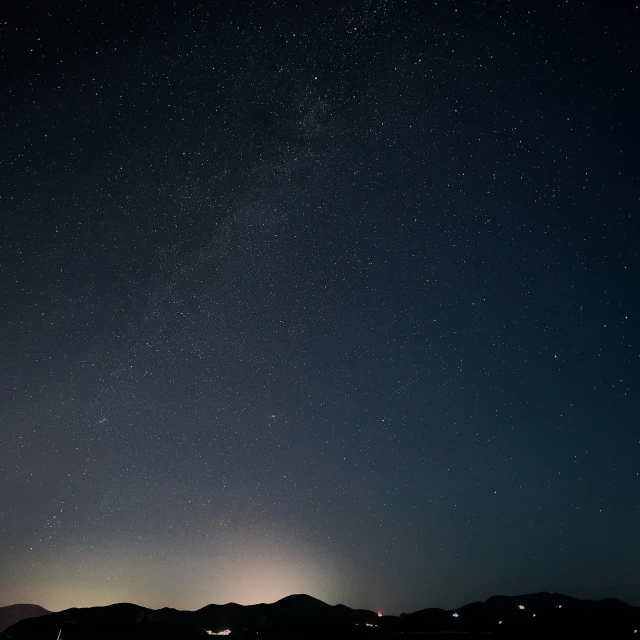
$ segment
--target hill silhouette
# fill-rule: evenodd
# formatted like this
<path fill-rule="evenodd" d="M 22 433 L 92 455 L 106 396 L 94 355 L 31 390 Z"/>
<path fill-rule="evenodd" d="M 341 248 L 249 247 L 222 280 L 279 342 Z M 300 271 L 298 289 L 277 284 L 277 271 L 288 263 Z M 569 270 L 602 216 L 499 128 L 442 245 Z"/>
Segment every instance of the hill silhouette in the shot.
<path fill-rule="evenodd" d="M 62 640 L 76 640 L 89 637 L 98 639 L 129 636 L 139 638 L 179 638 L 202 637 L 228 629 L 235 635 L 278 637 L 382 638 L 405 634 L 446 634 L 450 637 L 486 637 L 490 635 L 502 638 L 563 638 L 572 637 L 605 638 L 640 637 L 640 609 L 615 599 L 595 600 L 580 600 L 561 594 L 544 592 L 519 596 L 494 596 L 483 602 L 473 602 L 454 610 L 431 608 L 397 616 L 378 617 L 373 611 L 352 609 L 344 605 L 330 605 L 308 595 L 300 594 L 289 596 L 271 604 L 241 605 L 230 603 L 223 605 L 210 604 L 196 611 L 184 611 L 168 608 L 154 610 L 128 603 L 81 609 L 72 609 L 19 621 L 4 631 L 0 636 L 4 640 L 26 640 L 55 637 L 62 628 Z"/>
<path fill-rule="evenodd" d="M 28 604 L 16 604 L 14 605 L 0 607 L 0 632 L 4 631 L 5 629 L 23 619 L 32 618 L 48 614 L 51 612 L 38 605 Z"/>

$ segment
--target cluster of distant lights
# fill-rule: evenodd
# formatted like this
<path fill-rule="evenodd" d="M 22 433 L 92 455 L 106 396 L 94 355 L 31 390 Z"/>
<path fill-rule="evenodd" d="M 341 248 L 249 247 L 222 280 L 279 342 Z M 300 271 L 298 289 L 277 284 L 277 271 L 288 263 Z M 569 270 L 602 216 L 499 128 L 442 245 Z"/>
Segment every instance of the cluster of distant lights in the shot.
<path fill-rule="evenodd" d="M 461 616 L 458 612 L 454 612 L 453 614 L 452 612 L 452 617 L 457 619 Z M 525 610 L 525 606 L 519 603 L 518 608 L 518 609 L 522 611 Z M 555 605 L 557 609 L 562 609 L 562 604 Z M 498 624 L 501 625 L 503 624 L 503 620 L 498 620 Z M 537 613 L 533 613 L 531 617 L 537 617 Z M 634 630 L 634 634 L 637 634 L 637 630 Z"/>
<path fill-rule="evenodd" d="M 380 625 L 376 624 L 370 622 L 366 622 L 364 626 L 366 627 L 373 628 L 378 628 L 379 626 Z M 383 616 L 383 613 L 379 611 L 376 614 L 377 617 L 380 618 Z M 359 626 L 357 622 L 355 626 Z"/>
<path fill-rule="evenodd" d="M 227 629 L 217 632 L 215 632 L 210 630 L 206 630 L 206 634 L 214 636 L 227 636 L 231 634 L 231 630 Z M 379 625 L 368 622 L 365 623 L 365 627 L 379 627 Z M 457 612 L 452 613 L 452 617 L 456 619 L 460 618 L 460 614 Z M 523 611 L 525 610 L 525 606 L 519 603 L 518 608 L 519 610 Z M 562 609 L 564 605 L 559 604 L 555 606 L 558 609 Z M 377 612 L 377 617 L 382 617 L 384 613 L 380 612 Z M 498 624 L 501 625 L 503 624 L 503 620 L 498 620 Z M 637 635 L 638 630 L 634 628 L 633 633 Z M 535 617 L 538 615 L 534 612 L 531 617 Z"/>

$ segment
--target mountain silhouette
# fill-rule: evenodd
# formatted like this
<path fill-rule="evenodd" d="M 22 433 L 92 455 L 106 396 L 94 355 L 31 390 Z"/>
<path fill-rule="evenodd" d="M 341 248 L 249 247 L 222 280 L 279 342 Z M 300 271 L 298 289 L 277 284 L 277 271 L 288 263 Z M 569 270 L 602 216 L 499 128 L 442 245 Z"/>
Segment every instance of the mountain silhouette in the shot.
<path fill-rule="evenodd" d="M 396 622 L 386 626 L 386 631 L 405 632 L 452 632 L 484 634 L 491 633 L 501 637 L 536 638 L 571 638 L 575 637 L 598 638 L 639 636 L 633 631 L 640 630 L 640 609 L 614 599 L 596 600 L 581 600 L 557 593 L 542 592 L 517 596 L 493 596 L 483 602 L 473 602 L 454 610 L 427 609 L 400 616 Z"/>
<path fill-rule="evenodd" d="M 205 637 L 228 629 L 235 635 L 268 637 L 379 638 L 400 634 L 446 634 L 450 637 L 480 638 L 492 635 L 502 638 L 569 638 L 573 637 L 606 638 L 639 637 L 635 630 L 640 630 L 640 609 L 615 599 L 596 600 L 580 600 L 561 594 L 544 592 L 519 596 L 494 596 L 483 602 L 473 602 L 454 610 L 431 608 L 397 616 L 378 617 L 373 611 L 352 609 L 344 605 L 330 605 L 305 594 L 291 595 L 271 604 L 241 605 L 234 603 L 222 605 L 210 604 L 196 611 L 182 611 L 170 608 L 154 610 L 128 603 L 81 609 L 76 608 L 18 621 L 0 635 L 3 640 L 26 640 L 55 637 L 62 628 L 61 640 L 102 639 L 127 636 L 139 638 L 186 638 Z"/>
<path fill-rule="evenodd" d="M 275 602 L 272 606 L 276 607 L 279 609 L 287 609 L 303 611 L 315 611 L 323 609 L 326 609 L 331 606 L 320 600 L 306 594 L 296 594 L 287 596 Z"/>
<path fill-rule="evenodd" d="M 14 605 L 0 607 L 0 632 L 4 631 L 5 629 L 23 619 L 32 618 L 48 614 L 51 612 L 38 605 L 28 604 L 16 604 Z"/>

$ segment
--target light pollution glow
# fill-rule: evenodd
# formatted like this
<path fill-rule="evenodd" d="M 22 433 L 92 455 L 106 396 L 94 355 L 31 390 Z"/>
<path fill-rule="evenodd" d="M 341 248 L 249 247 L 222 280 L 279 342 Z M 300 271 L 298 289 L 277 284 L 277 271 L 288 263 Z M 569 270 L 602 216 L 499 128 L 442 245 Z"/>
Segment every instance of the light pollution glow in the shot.
<path fill-rule="evenodd" d="M 154 609 L 166 606 L 182 609 L 194 610 L 211 603 L 235 602 L 242 605 L 273 601 L 294 593 L 308 593 L 327 602 L 337 602 L 342 572 L 326 557 L 300 543 L 249 542 L 248 535 L 239 540 L 219 547 L 209 553 L 201 549 L 196 556 L 192 551 L 151 552 L 142 545 L 132 548 L 122 544 L 119 548 L 95 546 L 38 559 L 33 564 L 27 578 L 23 580 L 16 592 L 17 600 L 37 602 L 49 610 L 56 611 L 72 607 L 101 606 L 118 602 L 131 602 Z"/>

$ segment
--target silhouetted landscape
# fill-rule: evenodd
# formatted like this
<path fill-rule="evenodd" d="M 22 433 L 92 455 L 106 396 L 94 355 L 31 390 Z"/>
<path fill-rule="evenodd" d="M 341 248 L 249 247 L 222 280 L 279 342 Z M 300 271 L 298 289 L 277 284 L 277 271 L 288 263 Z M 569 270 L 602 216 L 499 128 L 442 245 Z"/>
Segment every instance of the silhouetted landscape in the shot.
<path fill-rule="evenodd" d="M 637 637 L 640 626 L 640 609 L 616 599 L 580 600 L 559 593 L 542 593 L 518 596 L 494 596 L 483 602 L 474 602 L 453 610 L 430 608 L 396 616 L 381 615 L 369 610 L 353 609 L 341 604 L 333 606 L 307 595 L 292 595 L 274 603 L 244 606 L 233 603 L 222 605 L 210 604 L 196 611 L 181 611 L 170 608 L 154 610 L 128 603 L 88 608 L 74 608 L 51 614 L 37 605 L 18 605 L 0 608 L 0 621 L 5 623 L 21 615 L 25 617 L 4 630 L 0 637 L 5 640 L 55 639 L 61 631 L 60 640 L 87 638 L 181 638 L 219 635 L 274 637 L 378 638 L 395 636 L 434 635 L 471 638 L 493 636 L 503 638 L 569 638 L 574 637 L 607 638 Z"/>
<path fill-rule="evenodd" d="M 23 619 L 34 618 L 51 613 L 51 612 L 37 605 L 27 604 L 15 604 L 10 606 L 0 607 L 0 632 Z"/>

